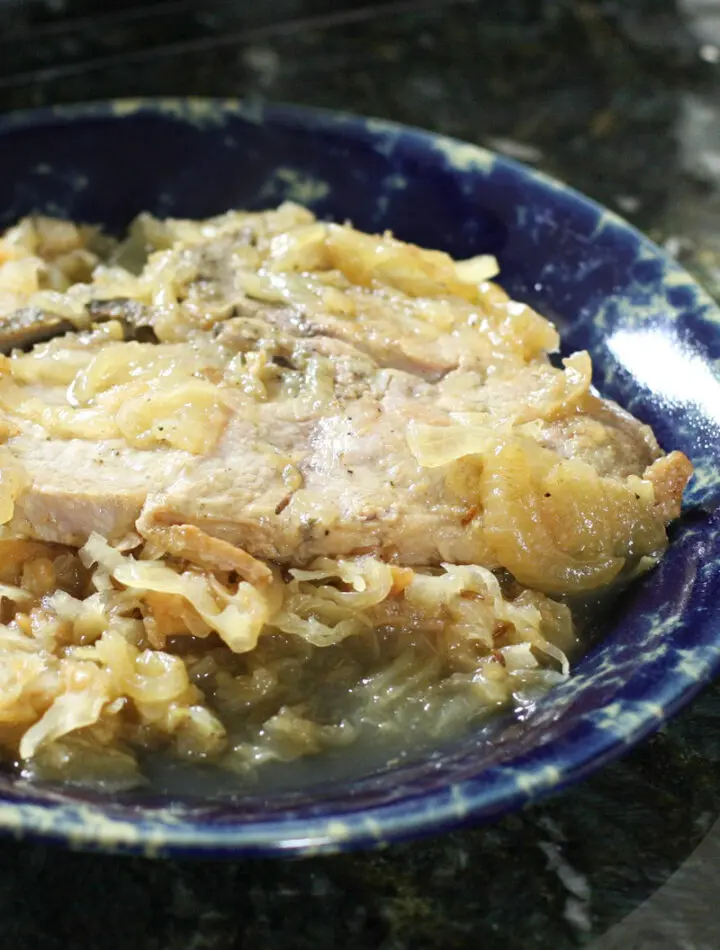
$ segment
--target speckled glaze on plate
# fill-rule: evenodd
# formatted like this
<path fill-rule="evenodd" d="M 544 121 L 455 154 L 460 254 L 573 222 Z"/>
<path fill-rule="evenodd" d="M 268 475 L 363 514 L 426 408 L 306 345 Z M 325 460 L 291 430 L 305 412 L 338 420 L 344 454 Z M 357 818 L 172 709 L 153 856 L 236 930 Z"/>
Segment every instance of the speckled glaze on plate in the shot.
<path fill-rule="evenodd" d="M 232 803 L 128 794 L 110 799 L 86 790 L 37 786 L 0 774 L 0 831 L 61 841 L 77 847 L 146 853 L 212 855 L 312 853 L 375 845 L 495 817 L 579 780 L 661 725 L 720 668 L 720 312 L 693 279 L 627 223 L 582 196 L 528 168 L 475 147 L 390 123 L 294 107 L 256 107 L 232 101 L 144 100 L 59 107 L 0 118 L 0 218 L 3 225 L 32 210 L 60 214 L 120 229 L 138 212 L 202 217 L 234 207 L 257 209 L 290 198 L 309 205 L 320 215 L 346 219 L 365 230 L 392 228 L 399 237 L 465 257 L 488 251 L 499 257 L 504 287 L 558 322 L 566 351 L 588 347 L 596 363 L 596 386 L 653 426 L 662 444 L 684 450 L 697 466 L 683 517 L 661 566 L 626 595 L 608 632 L 577 665 L 570 680 L 548 694 L 528 721 L 500 720 L 491 737 L 466 737 L 406 766 L 378 770 L 345 783 L 321 783 L 293 791 L 242 793 Z"/>

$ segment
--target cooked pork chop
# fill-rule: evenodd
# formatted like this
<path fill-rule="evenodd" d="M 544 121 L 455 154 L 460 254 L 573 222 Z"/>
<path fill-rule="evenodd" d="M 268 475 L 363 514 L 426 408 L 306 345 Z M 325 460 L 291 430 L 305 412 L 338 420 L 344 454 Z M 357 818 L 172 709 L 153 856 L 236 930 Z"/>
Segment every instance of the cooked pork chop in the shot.
<path fill-rule="evenodd" d="M 261 402 L 229 385 L 222 393 L 229 417 L 211 452 L 201 456 L 163 446 L 145 450 L 129 446 L 121 439 L 48 439 L 38 422 L 17 422 L 22 431 L 8 440 L 7 447 L 26 470 L 31 484 L 19 497 L 9 530 L 14 534 L 75 545 L 82 544 L 93 529 L 115 542 L 137 527 L 143 534 L 165 525 L 194 524 L 261 557 L 303 564 L 317 554 L 345 554 L 372 549 L 384 550 L 411 564 L 469 560 L 478 555 L 479 534 L 465 524 L 467 504 L 447 490 L 443 471 L 422 468 L 411 453 L 406 436 L 410 423 L 448 424 L 448 414 L 434 406 L 438 396 L 432 384 L 398 370 L 384 371 L 350 347 L 321 337 L 300 345 L 305 359 L 332 354 L 332 364 L 326 367 L 331 396 L 316 406 L 303 395 Z M 53 404 L 58 396 L 55 387 L 33 387 L 33 395 Z M 175 359 L 184 344 L 158 344 L 155 349 L 160 359 L 167 349 Z M 281 368 L 287 377 L 298 372 Z"/>
<path fill-rule="evenodd" d="M 186 244 L 175 235 L 138 276 L 112 269 L 76 295 L 72 317 L 79 329 L 6 360 L 0 393 L 7 429 L 14 512 L 5 525 L 5 535 L 81 545 L 94 530 L 115 543 L 135 532 L 161 547 L 171 526 L 193 526 L 258 558 L 301 566 L 319 555 L 346 556 L 370 551 L 401 564 L 472 563 L 509 570 L 522 580 L 551 590 L 604 584 L 628 559 L 657 552 L 663 545 L 665 521 L 690 471 L 679 452 L 669 457 L 674 477 L 653 478 L 653 466 L 662 455 L 648 429 L 592 392 L 589 357 L 580 353 L 555 370 L 546 357 L 558 340 L 550 324 L 485 280 L 474 284 L 448 258 L 344 229 L 305 223 L 283 243 L 253 227 L 219 228 Z M 557 570 L 546 583 L 534 568 L 535 550 L 553 554 Z M 369 247 L 378 263 L 377 279 L 364 260 Z"/>
<path fill-rule="evenodd" d="M 431 394 L 398 372 L 384 394 L 370 393 L 338 403 L 329 410 L 314 410 L 307 418 L 289 419 L 273 405 L 262 405 L 252 419 L 239 405 L 213 455 L 187 465 L 177 478 L 149 498 L 138 524 L 144 534 L 163 524 L 192 523 L 261 557 L 303 564 L 318 555 L 346 555 L 376 551 L 407 564 L 433 564 L 443 560 L 465 562 L 478 557 L 486 563 L 489 556 L 481 544 L 481 532 L 467 524 L 467 505 L 447 488 L 443 471 L 422 468 L 411 454 L 406 437 L 409 425 L 416 421 L 445 423 L 447 417 L 433 409 Z M 294 480 L 282 477 L 287 467 L 297 472 Z"/>

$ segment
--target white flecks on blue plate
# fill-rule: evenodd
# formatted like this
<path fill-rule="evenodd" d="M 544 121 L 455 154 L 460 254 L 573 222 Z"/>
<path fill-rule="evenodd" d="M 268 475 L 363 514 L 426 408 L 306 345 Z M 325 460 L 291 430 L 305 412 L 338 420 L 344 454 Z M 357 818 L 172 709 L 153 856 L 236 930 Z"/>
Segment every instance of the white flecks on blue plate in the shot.
<path fill-rule="evenodd" d="M 291 167 L 282 167 L 276 169 L 266 180 L 259 192 L 259 197 L 264 200 L 292 201 L 310 208 L 330 194 L 330 186 L 326 181 L 320 180 Z"/>
<path fill-rule="evenodd" d="M 589 349 L 594 356 L 597 386 L 653 425 L 665 446 L 683 448 L 697 466 L 688 501 L 695 509 L 674 532 L 672 545 L 660 567 L 637 583 L 612 629 L 577 663 L 577 673 L 548 694 L 524 721 L 499 718 L 490 738 L 461 737 L 429 758 L 412 761 L 324 789 L 277 792 L 270 808 L 261 790 L 244 792 L 241 802 L 117 795 L 112 802 L 77 790 L 32 786 L 0 775 L 0 830 L 61 840 L 73 846 L 158 854 L 315 853 L 383 843 L 473 820 L 486 820 L 565 787 L 657 728 L 720 669 L 720 467 L 720 421 L 717 410 L 720 314 L 711 299 L 681 268 L 623 220 L 543 174 L 481 148 L 387 122 L 322 111 L 231 100 L 164 99 L 66 106 L 0 117 L 0 209 L 6 218 L 41 210 L 121 227 L 150 201 L 154 211 L 179 216 L 206 215 L 290 199 L 313 206 L 324 217 L 347 218 L 464 256 L 496 252 L 507 289 L 558 319 L 567 349 Z M 151 140 L 156 151 L 153 162 L 137 161 Z"/>

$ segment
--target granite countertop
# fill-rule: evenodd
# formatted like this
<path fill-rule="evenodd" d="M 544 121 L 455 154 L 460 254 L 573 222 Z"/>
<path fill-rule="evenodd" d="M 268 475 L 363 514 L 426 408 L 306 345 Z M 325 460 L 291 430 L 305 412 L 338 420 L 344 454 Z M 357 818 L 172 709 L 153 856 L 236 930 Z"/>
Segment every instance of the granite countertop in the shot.
<path fill-rule="evenodd" d="M 238 95 L 342 108 L 413 123 L 490 146 L 548 171 L 622 213 L 663 244 L 720 296 L 720 0 L 374 0 L 281 0 L 253 6 L 227 0 L 168 0 L 153 4 L 96 0 L 0 1 L 0 110 L 93 98 L 150 94 Z M 713 903 L 720 891 L 720 686 L 714 684 L 660 733 L 577 788 L 497 824 L 370 853 L 301 861 L 167 862 L 74 853 L 28 842 L 0 841 L 0 927 L 3 945 L 18 950 L 70 950 L 86 947 L 126 950 L 272 950 L 278 948 L 416 950 L 482 947 L 486 950 L 592 947 L 596 950 L 718 950 L 720 940 Z"/>

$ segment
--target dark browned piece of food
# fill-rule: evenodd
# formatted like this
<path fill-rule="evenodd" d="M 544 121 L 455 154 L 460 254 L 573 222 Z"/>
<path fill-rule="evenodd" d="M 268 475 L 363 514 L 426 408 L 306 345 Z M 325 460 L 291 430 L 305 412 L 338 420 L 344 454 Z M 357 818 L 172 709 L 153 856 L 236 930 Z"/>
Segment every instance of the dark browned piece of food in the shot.
<path fill-rule="evenodd" d="M 15 349 L 25 350 L 38 343 L 44 342 L 54 337 L 75 329 L 70 321 L 56 314 L 32 306 L 19 309 L 3 317 L 0 323 L 0 353 L 7 355 Z"/>

